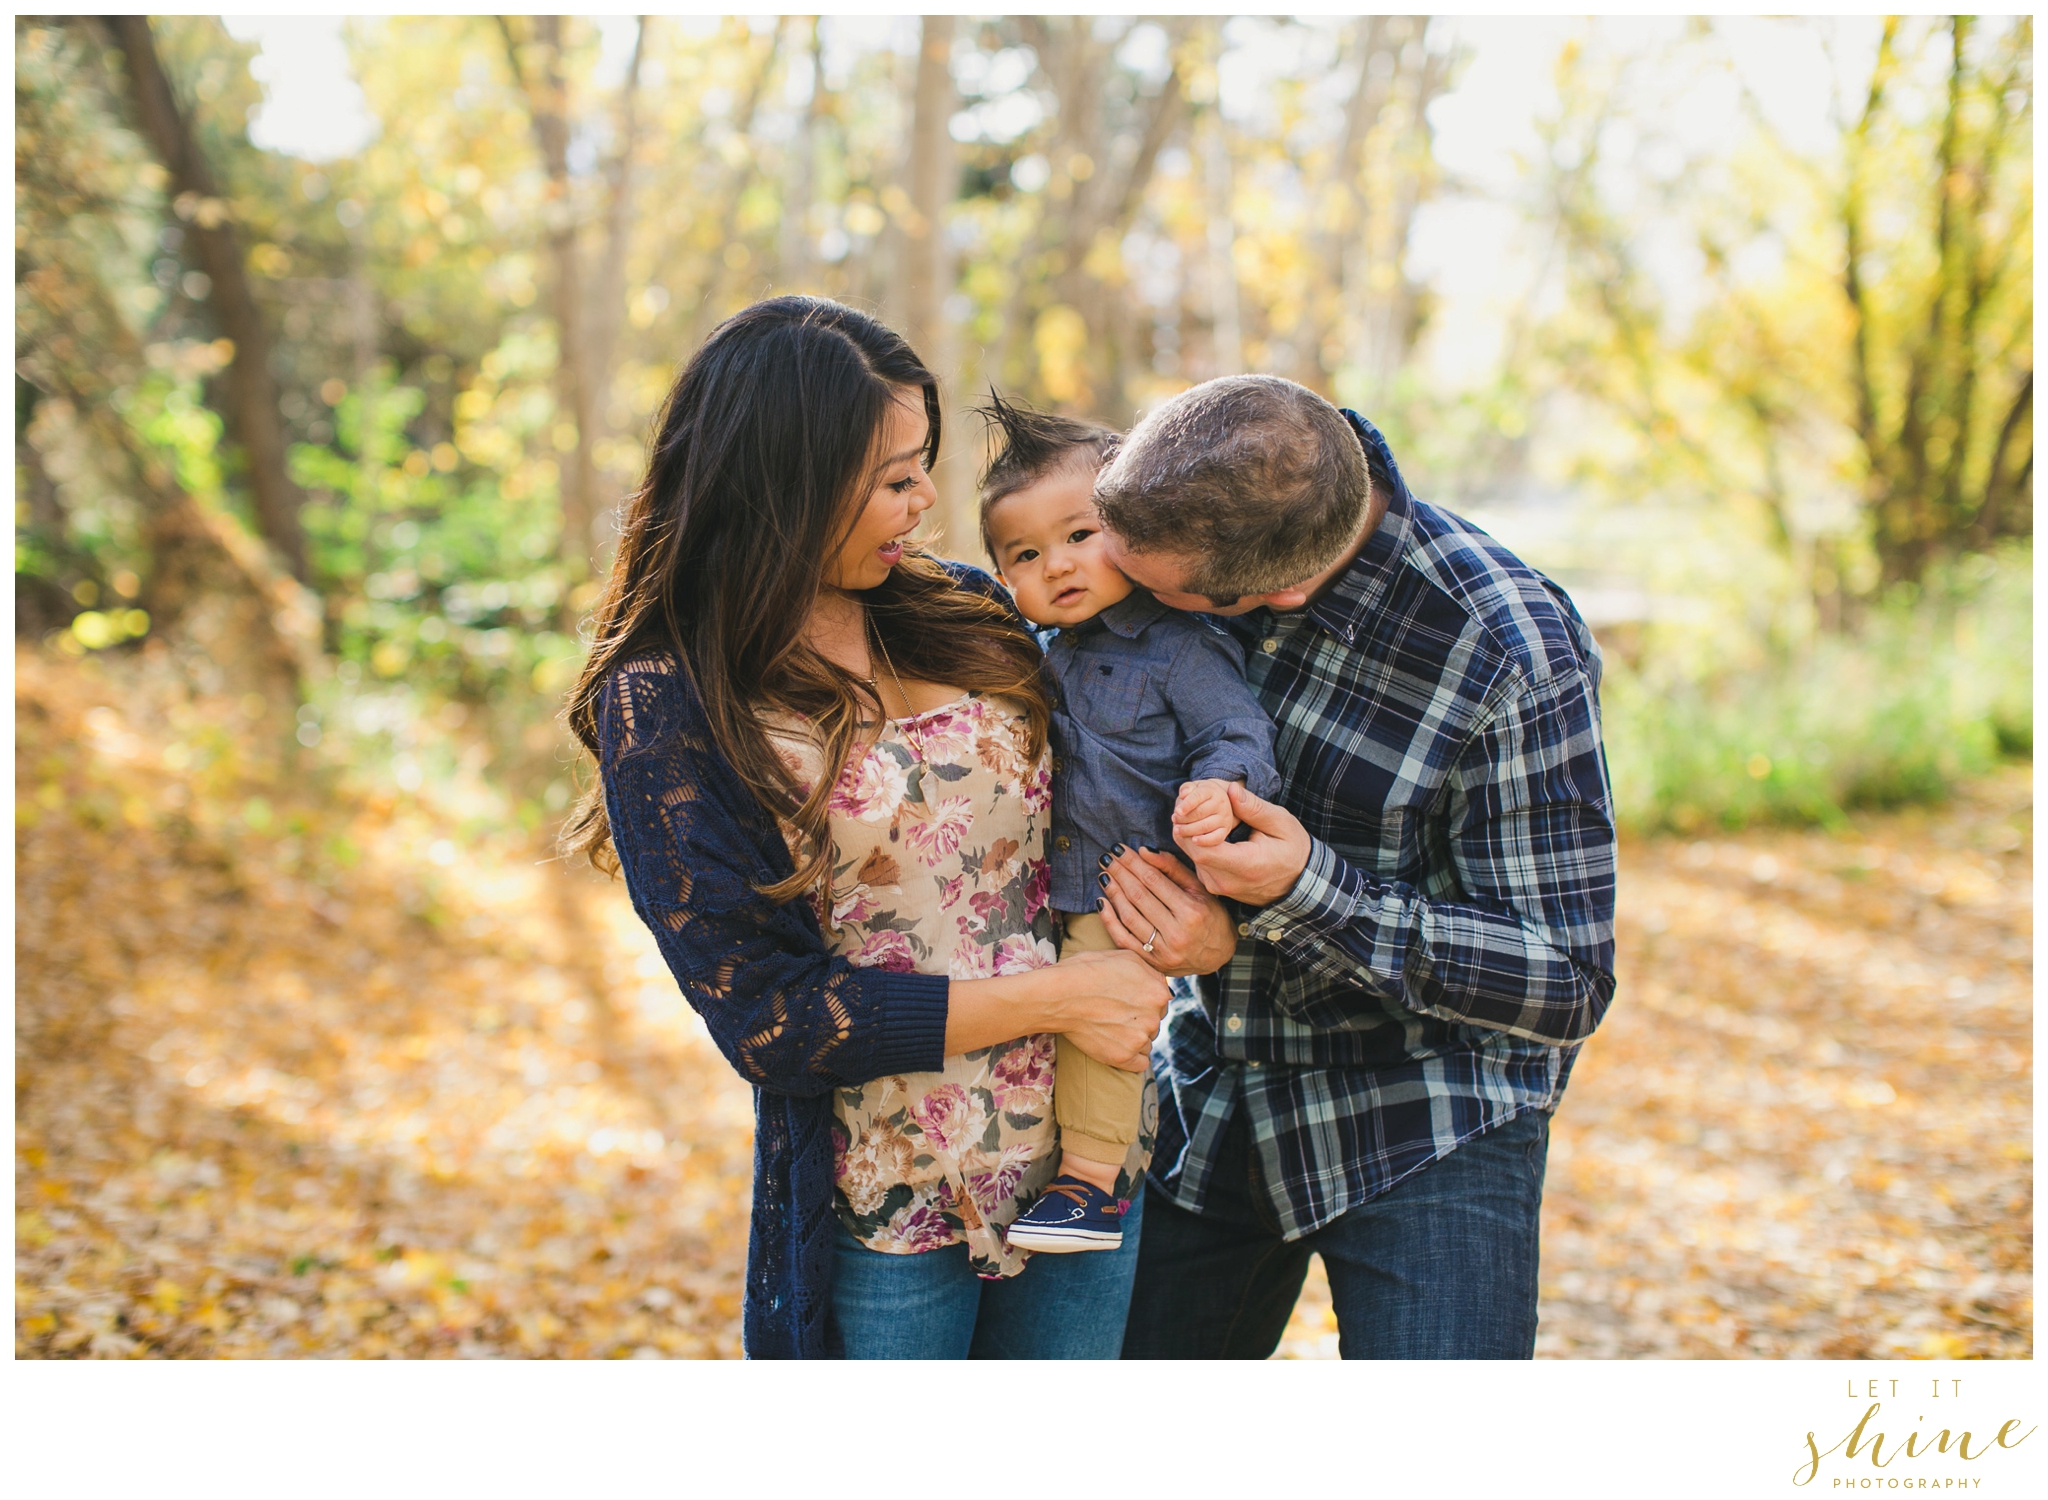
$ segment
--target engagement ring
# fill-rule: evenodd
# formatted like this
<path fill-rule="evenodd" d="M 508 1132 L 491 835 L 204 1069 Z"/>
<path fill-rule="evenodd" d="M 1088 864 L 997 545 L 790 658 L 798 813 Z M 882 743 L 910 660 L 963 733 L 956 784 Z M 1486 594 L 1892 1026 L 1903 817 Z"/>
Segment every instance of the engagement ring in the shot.
<path fill-rule="evenodd" d="M 1148 954 L 1153 953 L 1153 945 L 1159 935 L 1158 931 L 1155 927 L 1150 937 L 1142 946 L 1142 951 Z"/>

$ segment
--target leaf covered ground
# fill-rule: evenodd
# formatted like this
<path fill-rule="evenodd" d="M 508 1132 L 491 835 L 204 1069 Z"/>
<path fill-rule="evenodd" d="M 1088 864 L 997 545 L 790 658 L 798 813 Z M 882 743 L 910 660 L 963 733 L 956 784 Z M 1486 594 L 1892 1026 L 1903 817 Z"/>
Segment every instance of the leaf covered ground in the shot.
<path fill-rule="evenodd" d="M 737 1355 L 751 1127 L 750 1099 L 695 1024 L 626 903 L 594 875 L 571 876 L 524 835 L 467 839 L 409 796 L 316 797 L 285 767 L 250 765 L 236 747 L 256 735 L 238 704 L 142 691 L 113 672 L 17 655 L 17 1351 L 22 1354 L 137 1356 Z"/>
<path fill-rule="evenodd" d="M 280 737 L 259 703 L 195 696 L 145 659 L 80 663 L 17 652 L 16 1349 L 20 1356 L 736 1356 L 750 1156 L 749 1099 L 678 996 L 618 888 L 545 862 L 534 838 L 248 748 Z M 2031 1355 L 2031 777 L 2015 769 L 1941 808 L 1859 818 L 1849 829 L 1626 846 L 1617 1004 L 1582 1058 L 1552 1135 L 1539 1352 L 1552 1357 Z M 1333 1355 L 1336 1338 L 1319 1272 L 1298 1309 L 1283 1355 Z"/>
<path fill-rule="evenodd" d="M 1776 1358 L 2032 1357 L 2031 771 L 2013 767 L 1942 806 L 1857 816 L 1840 832 L 1769 830 L 1706 841 L 1625 842 L 1618 914 L 1617 998 L 1578 1062 L 1552 1129 L 1542 1237 L 1539 1357 Z M 1282 1347 L 1292 1357 L 1333 1357 L 1338 1338 L 1319 1264 Z"/>

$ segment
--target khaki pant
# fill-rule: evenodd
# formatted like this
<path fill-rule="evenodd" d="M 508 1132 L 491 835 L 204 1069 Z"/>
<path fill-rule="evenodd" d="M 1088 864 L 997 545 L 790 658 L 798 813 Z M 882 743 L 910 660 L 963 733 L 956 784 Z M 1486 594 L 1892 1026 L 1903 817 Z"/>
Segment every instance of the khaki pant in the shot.
<path fill-rule="evenodd" d="M 1064 1150 L 1091 1162 L 1120 1166 L 1138 1135 L 1144 1074 L 1125 1071 L 1091 1057 L 1061 1034 L 1057 1038 L 1054 1108 Z M 1065 952 L 1115 951 L 1117 947 L 1100 915 L 1092 913 L 1064 914 Z"/>

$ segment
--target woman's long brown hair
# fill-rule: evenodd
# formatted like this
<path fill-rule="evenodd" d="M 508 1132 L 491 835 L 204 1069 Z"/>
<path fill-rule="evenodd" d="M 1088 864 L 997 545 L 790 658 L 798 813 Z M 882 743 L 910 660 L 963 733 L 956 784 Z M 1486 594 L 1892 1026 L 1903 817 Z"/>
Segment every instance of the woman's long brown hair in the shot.
<path fill-rule="evenodd" d="M 625 505 L 616 555 L 595 615 L 593 646 L 568 704 L 569 725 L 587 750 L 598 755 L 598 707 L 612 671 L 636 655 L 668 652 L 690 676 L 720 750 L 768 812 L 793 821 L 813 853 L 793 876 L 762 888 L 780 902 L 829 878 L 831 851 L 827 807 L 837 769 L 846 763 L 858 736 L 884 713 L 876 691 L 809 647 L 804 634 L 829 561 L 850 533 L 873 485 L 884 418 L 902 391 L 921 390 L 929 427 L 925 466 L 936 460 L 941 426 L 936 380 L 901 337 L 855 309 L 820 299 L 790 296 L 758 302 L 719 326 L 683 368 L 663 405 L 645 478 Z M 857 596 L 902 677 L 1010 697 L 1026 710 L 1032 755 L 1044 745 L 1049 716 L 1033 640 L 998 602 L 958 585 L 931 555 L 912 547 L 883 584 Z M 564 825 L 560 844 L 605 870 L 618 871 L 600 772 Z M 828 774 L 802 788 L 774 747 L 759 714 L 763 709 L 802 715 L 819 738 Z"/>

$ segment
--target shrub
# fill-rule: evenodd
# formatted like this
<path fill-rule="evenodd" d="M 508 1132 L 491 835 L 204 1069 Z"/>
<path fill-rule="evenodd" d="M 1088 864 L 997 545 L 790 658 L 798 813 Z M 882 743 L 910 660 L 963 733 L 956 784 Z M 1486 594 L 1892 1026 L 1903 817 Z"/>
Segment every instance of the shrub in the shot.
<path fill-rule="evenodd" d="M 1606 737 L 1621 821 L 1632 829 L 1691 831 L 1714 825 L 1732 828 L 1759 821 L 1837 824 L 1849 809 L 1939 800 L 1962 778 L 1983 774 L 2005 756 L 2031 755 L 2031 544 L 1966 558 L 1917 588 L 1898 590 L 1881 601 L 1853 633 L 1821 635 L 1796 652 L 1781 653 L 1765 667 L 1672 684 L 1617 664 L 1603 691 Z"/>

